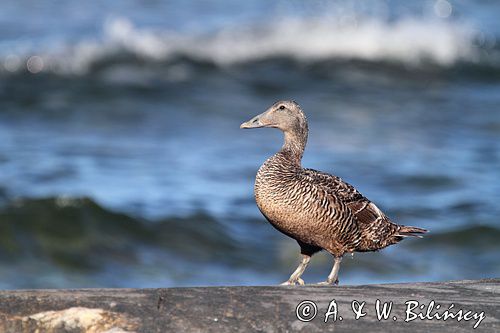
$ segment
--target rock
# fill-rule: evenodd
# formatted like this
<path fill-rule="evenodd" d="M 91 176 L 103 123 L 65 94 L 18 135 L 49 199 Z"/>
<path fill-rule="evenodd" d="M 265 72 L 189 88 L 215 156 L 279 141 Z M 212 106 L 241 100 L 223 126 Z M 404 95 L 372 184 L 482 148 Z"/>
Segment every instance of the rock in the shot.
<path fill-rule="evenodd" d="M 37 332 L 60 333 L 201 332 L 325 332 L 333 331 L 365 332 L 470 332 L 475 327 L 478 332 L 500 332 L 500 279 L 462 281 L 327 287 L 320 286 L 218 287 L 209 287 L 154 289 L 109 289 L 0 291 L 0 332 L 11 333 Z M 379 316 L 383 314 L 384 304 L 388 314 L 387 319 L 377 317 L 377 305 Z"/>

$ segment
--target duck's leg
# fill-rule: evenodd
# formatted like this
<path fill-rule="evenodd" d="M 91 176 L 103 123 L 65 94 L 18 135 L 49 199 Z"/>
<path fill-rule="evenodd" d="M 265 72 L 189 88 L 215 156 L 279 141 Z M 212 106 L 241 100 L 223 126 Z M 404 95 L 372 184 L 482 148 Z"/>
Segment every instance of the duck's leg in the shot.
<path fill-rule="evenodd" d="M 304 272 L 311 258 L 311 256 L 310 255 L 302 254 L 303 257 L 301 262 L 297 268 L 292 274 L 288 280 L 281 284 L 282 285 L 295 285 L 300 284 L 298 285 L 303 285 L 305 284 L 303 280 L 302 281 L 301 276 Z"/>
<path fill-rule="evenodd" d="M 341 256 L 337 256 L 339 257 L 334 257 L 334 264 L 332 269 L 329 275 L 328 276 L 326 281 L 318 283 L 320 285 L 337 285 L 339 284 L 338 275 L 342 258 Z"/>

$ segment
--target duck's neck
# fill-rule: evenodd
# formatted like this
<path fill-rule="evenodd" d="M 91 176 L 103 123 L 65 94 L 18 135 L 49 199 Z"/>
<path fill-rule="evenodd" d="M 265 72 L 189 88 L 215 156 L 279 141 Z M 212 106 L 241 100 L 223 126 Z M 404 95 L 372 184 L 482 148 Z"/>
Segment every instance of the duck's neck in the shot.
<path fill-rule="evenodd" d="M 300 166 L 302 157 L 304 152 L 307 141 L 308 131 L 307 127 L 292 131 L 284 131 L 284 143 L 279 153 L 280 154 L 286 155 L 287 159 L 294 164 Z"/>

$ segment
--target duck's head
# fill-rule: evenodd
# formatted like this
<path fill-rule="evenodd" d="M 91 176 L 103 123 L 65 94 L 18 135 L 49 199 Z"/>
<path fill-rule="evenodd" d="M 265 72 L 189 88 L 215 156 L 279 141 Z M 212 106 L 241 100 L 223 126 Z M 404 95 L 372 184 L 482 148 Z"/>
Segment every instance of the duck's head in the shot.
<path fill-rule="evenodd" d="M 287 151 L 291 161 L 300 165 L 300 161 L 306 145 L 308 133 L 308 126 L 306 117 L 298 103 L 294 101 L 277 101 L 263 113 L 240 125 L 241 129 L 267 127 L 277 128 L 284 132 L 284 144 L 281 151 Z"/>
<path fill-rule="evenodd" d="M 250 120 L 241 124 L 240 128 L 246 129 L 255 128 L 268 127 L 277 128 L 286 133 L 300 132 L 307 131 L 307 120 L 298 103 L 294 101 L 277 101 L 263 113 L 256 116 Z"/>

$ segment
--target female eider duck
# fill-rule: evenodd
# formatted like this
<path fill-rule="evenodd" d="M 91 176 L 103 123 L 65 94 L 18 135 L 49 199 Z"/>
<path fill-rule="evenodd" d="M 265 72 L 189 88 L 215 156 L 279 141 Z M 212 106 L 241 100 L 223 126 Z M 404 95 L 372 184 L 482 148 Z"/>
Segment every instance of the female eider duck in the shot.
<path fill-rule="evenodd" d="M 313 254 L 324 249 L 334 256 L 334 265 L 326 281 L 319 284 L 331 285 L 338 284 L 338 272 L 343 255 L 347 253 L 376 251 L 398 242 L 408 236 L 420 237 L 426 230 L 420 228 L 395 224 L 373 203 L 365 197 L 352 186 L 336 176 L 311 169 L 302 168 L 301 161 L 308 137 L 308 126 L 306 118 L 299 105 L 293 101 L 278 101 L 263 113 L 242 124 L 241 128 L 253 128 L 268 127 L 277 128 L 284 132 L 284 144 L 280 151 L 265 161 L 258 171 L 254 188 L 255 198 L 259 209 L 269 222 L 277 229 L 297 241 L 301 249 L 302 261 L 284 285 L 305 284 L 301 277 Z"/>

